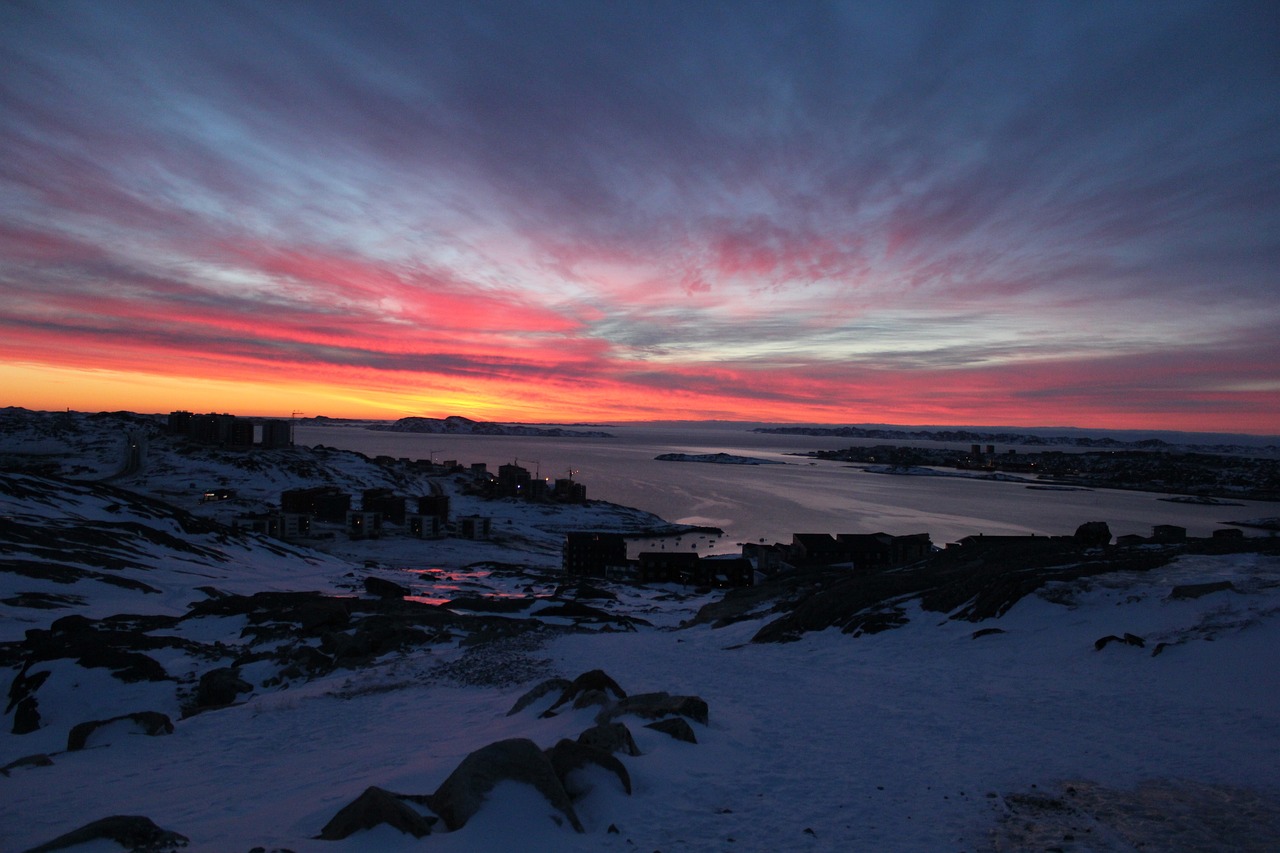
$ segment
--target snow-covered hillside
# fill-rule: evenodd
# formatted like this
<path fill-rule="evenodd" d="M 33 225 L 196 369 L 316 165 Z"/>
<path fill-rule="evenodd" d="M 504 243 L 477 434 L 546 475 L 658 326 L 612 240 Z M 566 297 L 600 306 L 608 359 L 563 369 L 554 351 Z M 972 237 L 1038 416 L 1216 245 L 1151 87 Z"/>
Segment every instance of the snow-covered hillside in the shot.
<path fill-rule="evenodd" d="M 114 829 L 167 850 L 185 840 L 190 850 L 699 851 L 1280 850 L 1280 555 L 1259 542 L 1232 554 L 1154 549 L 1114 560 L 1104 548 L 1062 560 L 975 569 L 973 590 L 954 582 L 959 563 L 938 574 L 950 598 L 916 574 L 869 590 L 821 575 L 764 585 L 730 598 L 671 585 L 564 584 L 555 569 L 564 529 L 655 524 L 646 514 L 605 505 L 560 508 L 491 500 L 482 508 L 500 520 L 495 541 L 335 538 L 323 551 L 229 531 L 197 496 L 207 487 L 234 487 L 243 509 L 277 500 L 279 489 L 330 481 L 410 491 L 432 487 L 403 471 L 338 451 L 271 450 L 252 471 L 230 452 L 187 453 L 139 420 L 131 433 L 149 442 L 143 470 L 107 484 L 9 472 L 0 477 L 0 655 L 10 691 L 0 739 L 0 850 L 28 850 L 110 815 L 148 818 Z M 119 419 L 53 415 L 6 434 L 3 451 L 41 449 L 47 463 L 102 477 L 120 469 L 124 445 L 107 440 Z M 447 478 L 433 478 L 463 506 L 482 507 Z M 129 849 L 99 838 L 68 850 Z M 995 598 L 997 618 L 972 605 Z"/>

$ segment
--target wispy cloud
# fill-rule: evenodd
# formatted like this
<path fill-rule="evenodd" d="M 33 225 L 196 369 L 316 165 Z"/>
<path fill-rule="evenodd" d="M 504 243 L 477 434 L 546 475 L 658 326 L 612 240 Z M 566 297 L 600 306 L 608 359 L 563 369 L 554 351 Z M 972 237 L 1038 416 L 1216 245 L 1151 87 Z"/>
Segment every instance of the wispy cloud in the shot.
<path fill-rule="evenodd" d="M 0 353 L 11 361 L 149 375 L 252 383 L 280 374 L 419 408 L 472 393 L 483 414 L 718 417 L 1101 424 L 1278 430 L 1275 272 L 1280 266 L 1280 17 L 1271 3 L 1122 5 L 539 3 L 123 3 L 7 4 L 0 13 Z M 12 402 L 43 400 L 34 388 L 11 390 Z"/>

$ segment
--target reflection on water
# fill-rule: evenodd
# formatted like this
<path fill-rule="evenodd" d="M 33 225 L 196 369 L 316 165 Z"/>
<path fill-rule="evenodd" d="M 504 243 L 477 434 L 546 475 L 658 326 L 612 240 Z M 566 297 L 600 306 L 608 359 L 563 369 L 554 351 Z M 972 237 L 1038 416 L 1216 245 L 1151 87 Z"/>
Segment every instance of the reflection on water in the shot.
<path fill-rule="evenodd" d="M 1154 524 L 1185 526 L 1191 536 L 1208 536 L 1226 520 L 1277 515 L 1276 505 L 1248 500 L 1233 508 L 1161 502 L 1164 493 L 1108 490 L 1066 491 L 1028 489 L 1025 484 L 946 477 L 896 476 L 868 472 L 837 461 L 808 459 L 791 454 L 884 442 L 843 438 L 757 434 L 741 426 L 719 424 L 607 426 L 615 438 L 591 439 L 442 435 L 378 432 L 349 427 L 298 425 L 295 436 L 300 445 L 324 444 L 372 455 L 488 463 L 490 470 L 516 459 L 538 459 L 542 475 L 554 477 L 572 469 L 576 480 L 586 485 L 588 497 L 644 509 L 671 521 L 720 527 L 724 532 L 713 547 L 686 539 L 681 546 L 706 554 L 738 551 L 741 542 L 789 542 L 793 533 L 929 533 L 936 544 L 944 544 L 972 534 L 1066 534 L 1085 521 L 1106 521 L 1114 534 L 1150 534 Z M 782 465 L 751 466 L 655 461 L 663 453 L 722 453 L 786 462 Z M 913 442 L 924 445 L 951 447 L 948 443 Z"/>

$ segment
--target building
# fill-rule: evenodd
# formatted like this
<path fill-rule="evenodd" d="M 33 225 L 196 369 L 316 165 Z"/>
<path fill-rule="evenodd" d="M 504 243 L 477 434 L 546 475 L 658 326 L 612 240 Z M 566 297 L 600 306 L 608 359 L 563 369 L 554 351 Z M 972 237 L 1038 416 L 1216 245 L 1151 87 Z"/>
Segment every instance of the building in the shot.
<path fill-rule="evenodd" d="M 927 557 L 932 552 L 932 543 L 928 533 L 893 535 L 881 532 L 869 534 L 837 534 L 836 541 L 844 546 L 845 553 L 856 569 L 869 571 L 904 566 Z"/>
<path fill-rule="evenodd" d="M 660 583 L 671 582 L 699 584 L 699 575 L 700 556 L 695 552 L 659 551 L 641 552 L 637 557 L 638 565 L 637 579 L 643 583 Z"/>
<path fill-rule="evenodd" d="M 352 510 L 347 513 L 346 522 L 347 530 L 351 539 L 380 538 L 382 530 L 382 513 L 364 510 L 356 511 Z"/>
<path fill-rule="evenodd" d="M 448 495 L 429 495 L 417 497 L 417 514 L 425 516 L 433 516 L 447 523 L 449 513 L 450 499 Z"/>
<path fill-rule="evenodd" d="M 797 566 L 817 566 L 837 564 L 851 561 L 848 548 L 829 534 L 823 533 L 795 533 L 790 548 L 791 562 Z"/>
<path fill-rule="evenodd" d="M 491 535 L 492 521 L 489 517 L 477 516 L 465 516 L 457 518 L 457 525 L 458 535 L 462 538 L 476 540 L 488 540 Z"/>
<path fill-rule="evenodd" d="M 750 561 L 742 557 L 709 557 L 699 561 L 694 579 L 695 585 L 723 588 L 754 586 L 755 570 Z"/>
<path fill-rule="evenodd" d="M 391 489 L 383 488 L 365 489 L 362 495 L 362 501 L 361 506 L 364 511 L 381 513 L 384 519 L 392 523 L 403 525 L 405 521 L 406 511 L 406 497 L 393 494 Z"/>
<path fill-rule="evenodd" d="M 585 504 L 587 500 L 585 485 L 568 478 L 560 478 L 555 480 L 552 494 L 556 500 L 565 503 Z"/>
<path fill-rule="evenodd" d="M 504 464 L 499 467 L 497 486 L 500 496 L 523 498 L 528 497 L 533 479 L 528 470 L 516 464 Z"/>
<path fill-rule="evenodd" d="M 293 425 L 291 421 L 281 419 L 263 420 L 262 425 L 261 445 L 264 449 L 276 449 L 292 447 L 294 443 L 293 434 Z"/>
<path fill-rule="evenodd" d="M 344 523 L 350 510 L 351 496 L 335 486 L 330 485 L 290 490 L 281 493 L 281 511 L 288 513 L 307 513 L 321 520 L 339 523 Z"/>
<path fill-rule="evenodd" d="M 627 562 L 626 540 L 622 534 L 605 532 L 574 532 L 566 535 L 562 550 L 562 564 L 565 574 L 577 576 L 606 577 L 610 568 L 625 566 Z"/>
<path fill-rule="evenodd" d="M 241 515 L 233 520 L 233 528 L 252 531 L 273 538 L 290 541 L 306 538 L 310 535 L 311 516 L 306 514 L 275 512 Z"/>
<path fill-rule="evenodd" d="M 408 514 L 405 520 L 409 535 L 413 537 L 427 539 L 442 538 L 445 534 L 445 520 L 439 516 L 427 514 Z"/>

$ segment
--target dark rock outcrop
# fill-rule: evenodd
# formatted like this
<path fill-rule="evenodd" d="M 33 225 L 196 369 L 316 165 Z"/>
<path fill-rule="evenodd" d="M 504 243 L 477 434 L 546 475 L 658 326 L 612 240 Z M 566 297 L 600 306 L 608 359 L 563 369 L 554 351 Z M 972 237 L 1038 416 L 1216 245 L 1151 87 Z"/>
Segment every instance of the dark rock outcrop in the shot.
<path fill-rule="evenodd" d="M 52 766 L 54 763 L 48 755 L 42 753 L 38 753 L 17 759 L 0 768 L 0 775 L 8 776 L 12 770 L 27 767 L 39 767 Z"/>
<path fill-rule="evenodd" d="M 516 738 L 496 742 L 469 754 L 429 799 L 430 808 L 443 820 L 450 831 L 458 830 L 479 810 L 488 794 L 498 782 L 509 780 L 531 785 L 543 795 L 551 805 L 562 813 L 577 832 L 584 832 L 568 795 L 556 774 L 550 760 L 532 740 Z"/>
<path fill-rule="evenodd" d="M 1145 648 L 1145 639 L 1131 633 L 1126 633 L 1122 636 L 1108 635 L 1097 640 L 1094 645 L 1095 649 L 1100 651 L 1109 644 L 1113 642 L 1125 644 L 1141 648 Z"/>
<path fill-rule="evenodd" d="M 364 578 L 363 584 L 366 592 L 377 597 L 394 599 L 403 597 L 412 594 L 410 589 L 400 584 L 374 576 Z"/>
<path fill-rule="evenodd" d="M 570 686 L 571 682 L 564 678 L 557 677 L 543 681 L 522 695 L 514 704 L 506 716 L 511 716 L 523 710 L 545 696 L 554 692 L 562 692 Z"/>
<path fill-rule="evenodd" d="M 111 840 L 132 851 L 158 851 L 186 847 L 190 840 L 184 836 L 161 828 L 145 816 L 110 816 L 92 822 L 29 850 L 25 853 L 44 853 L 63 849 L 101 839 Z"/>
<path fill-rule="evenodd" d="M 360 796 L 343 808 L 325 825 L 318 838 L 325 840 L 338 840 L 346 838 L 357 831 L 366 830 L 385 823 L 404 833 L 420 838 L 430 834 L 433 820 L 422 815 L 410 806 L 398 795 L 375 786 L 370 786 Z"/>
<path fill-rule="evenodd" d="M 225 667 L 212 670 L 202 675 L 194 698 L 196 706 L 202 708 L 220 707 L 233 704 L 240 693 L 252 692 L 252 685 L 240 678 L 238 669 Z"/>
<path fill-rule="evenodd" d="M 657 719 L 669 716 L 684 716 L 703 724 L 708 724 L 709 712 L 707 703 L 697 696 L 673 695 L 666 692 L 653 692 L 625 697 L 611 708 L 600 713 L 596 719 L 598 725 L 606 724 L 618 717 L 629 714 L 648 719 Z"/>
<path fill-rule="evenodd" d="M 608 702 L 609 695 L 619 699 L 625 698 L 627 694 L 615 681 L 602 670 L 596 669 L 581 674 L 564 688 L 556 702 L 552 704 L 549 711 L 553 711 L 571 701 L 575 701 L 574 707 L 582 707 L 586 705 L 577 705 L 576 700 L 589 693 L 598 693 L 603 702 Z M 585 704 L 602 704 L 601 701 L 592 701 Z"/>
<path fill-rule="evenodd" d="M 1108 524 L 1103 521 L 1090 521 L 1082 524 L 1076 529 L 1074 536 L 1075 540 L 1086 547 L 1097 547 L 1111 544 L 1112 534 Z"/>
<path fill-rule="evenodd" d="M 1195 599 L 1218 591 L 1237 591 L 1232 581 L 1220 581 L 1192 584 L 1178 585 L 1173 587 L 1169 597 L 1176 600 Z"/>
<path fill-rule="evenodd" d="M 545 751 L 555 772 L 566 792 L 573 796 L 581 794 L 569 780 L 569 776 L 573 771 L 591 764 L 597 765 L 615 774 L 618 778 L 627 794 L 631 794 L 632 788 L 629 774 L 624 765 L 610 752 L 567 739 L 562 739 L 553 747 Z"/>
<path fill-rule="evenodd" d="M 646 728 L 664 733 L 677 740 L 695 744 L 697 740 L 693 729 L 683 717 L 671 717 L 653 723 L 647 724 Z"/>
<path fill-rule="evenodd" d="M 172 734 L 175 726 L 167 715 L 154 711 L 142 711 L 102 720 L 79 723 L 69 731 L 66 751 L 75 751 L 85 748 L 89 737 L 97 730 L 108 725 L 129 720 L 136 724 L 144 735 L 153 736 Z"/>
<path fill-rule="evenodd" d="M 630 756 L 637 756 L 641 754 L 628 727 L 624 723 L 615 722 L 594 726 L 583 731 L 578 738 L 579 743 L 612 753 L 620 751 Z"/>

